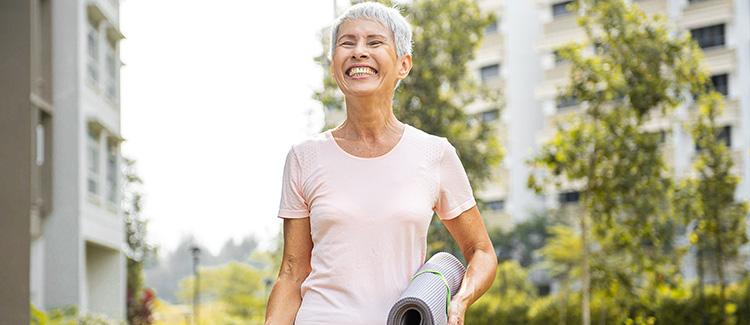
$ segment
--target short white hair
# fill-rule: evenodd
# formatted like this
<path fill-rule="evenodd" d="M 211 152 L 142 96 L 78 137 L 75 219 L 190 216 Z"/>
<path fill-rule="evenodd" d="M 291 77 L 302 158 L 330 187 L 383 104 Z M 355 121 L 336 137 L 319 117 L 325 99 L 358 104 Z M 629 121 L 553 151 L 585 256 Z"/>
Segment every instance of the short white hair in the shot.
<path fill-rule="evenodd" d="M 393 34 L 397 56 L 400 58 L 407 54 L 412 54 L 412 32 L 411 27 L 405 18 L 396 7 L 388 7 L 382 4 L 374 2 L 364 2 L 352 6 L 345 11 L 342 15 L 335 20 L 331 28 L 330 55 L 332 57 L 336 46 L 336 42 L 340 25 L 347 21 L 359 19 L 367 19 L 376 21 L 389 28 Z"/>

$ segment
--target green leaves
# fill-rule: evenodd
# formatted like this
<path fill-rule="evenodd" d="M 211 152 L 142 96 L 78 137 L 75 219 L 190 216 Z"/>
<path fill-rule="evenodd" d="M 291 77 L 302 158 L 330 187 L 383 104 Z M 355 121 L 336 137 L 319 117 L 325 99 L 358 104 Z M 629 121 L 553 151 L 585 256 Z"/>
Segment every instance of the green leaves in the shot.
<path fill-rule="evenodd" d="M 735 191 L 740 179 L 732 171 L 734 164 L 730 150 L 719 138 L 720 127 L 716 123 L 723 110 L 724 102 L 722 96 L 714 91 L 704 91 L 697 96 L 696 105 L 698 109 L 690 129 L 697 146 L 697 151 L 693 166 L 694 174 L 682 182 L 678 199 L 679 211 L 683 212 L 683 220 L 693 226 L 689 234 L 690 243 L 699 252 L 697 262 L 700 271 L 704 266 L 711 266 L 714 273 L 719 277 L 720 285 L 719 301 L 724 310 L 731 310 L 730 305 L 725 305 L 726 267 L 738 258 L 740 247 L 748 242 L 746 231 L 746 220 L 748 212 L 747 202 L 736 202 Z M 700 281 L 703 282 L 703 272 L 699 272 Z"/>
<path fill-rule="evenodd" d="M 221 266 L 200 270 L 200 282 L 201 302 L 205 305 L 213 305 L 222 311 L 219 315 L 225 317 L 233 317 L 241 323 L 246 323 L 252 321 L 262 322 L 266 299 L 263 284 L 263 279 L 267 274 L 246 264 L 235 262 L 231 262 Z M 195 280 L 192 276 L 182 280 L 180 284 L 180 291 L 177 295 L 185 302 L 191 302 Z M 214 315 L 210 314 L 204 317 L 210 319 Z M 209 323 L 221 323 L 215 320 Z"/>
<path fill-rule="evenodd" d="M 563 46 L 557 53 L 571 64 L 570 82 L 560 90 L 560 97 L 575 97 L 581 104 L 581 109 L 558 126 L 557 134 L 543 145 L 539 155 L 530 163 L 539 170 L 529 182 L 536 190 L 547 191 L 578 185 L 582 195 L 580 218 L 590 220 L 593 243 L 580 243 L 581 251 L 591 251 L 593 288 L 606 292 L 605 296 L 626 306 L 632 319 L 646 319 L 650 307 L 638 298 L 650 296 L 655 284 L 671 278 L 677 273 L 679 265 L 677 260 L 682 251 L 675 246 L 674 239 L 680 224 L 674 215 L 675 186 L 671 173 L 665 162 L 661 138 L 645 128 L 646 122 L 668 116 L 672 110 L 687 99 L 683 94 L 704 88 L 705 76 L 699 65 L 700 52 L 688 38 L 671 33 L 660 18 L 648 18 L 638 7 L 619 0 L 579 0 L 575 8 L 583 18 L 578 21 L 588 37 L 586 42 Z M 577 275 L 569 261 L 561 260 L 553 255 L 555 245 L 560 246 L 562 238 L 571 238 L 570 233 L 559 232 L 545 253 L 558 265 L 568 265 L 568 277 Z M 679 192 L 677 197 L 686 197 L 686 192 Z"/>

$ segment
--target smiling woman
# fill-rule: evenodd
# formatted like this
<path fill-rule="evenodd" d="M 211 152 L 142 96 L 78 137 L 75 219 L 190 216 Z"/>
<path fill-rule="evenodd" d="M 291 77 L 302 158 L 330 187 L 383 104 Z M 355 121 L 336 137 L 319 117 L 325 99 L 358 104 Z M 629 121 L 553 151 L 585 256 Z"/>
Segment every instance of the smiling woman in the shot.
<path fill-rule="evenodd" d="M 435 136 L 399 121 L 393 114 L 393 95 L 399 81 L 407 77 L 412 67 L 410 26 L 397 10 L 375 3 L 364 3 L 353 6 L 332 25 L 331 73 L 345 97 L 347 118 L 338 126 L 293 145 L 287 154 L 278 216 L 284 220 L 284 247 L 280 271 L 268 301 L 266 324 L 384 324 L 393 305 L 409 284 L 410 279 L 425 261 L 427 248 L 426 236 L 433 213 L 437 214 L 460 247 L 468 264 L 461 286 L 450 302 L 448 324 L 462 325 L 466 309 L 488 289 L 493 281 L 497 263 L 495 252 L 478 211 L 471 186 L 455 149 L 446 138 Z"/>

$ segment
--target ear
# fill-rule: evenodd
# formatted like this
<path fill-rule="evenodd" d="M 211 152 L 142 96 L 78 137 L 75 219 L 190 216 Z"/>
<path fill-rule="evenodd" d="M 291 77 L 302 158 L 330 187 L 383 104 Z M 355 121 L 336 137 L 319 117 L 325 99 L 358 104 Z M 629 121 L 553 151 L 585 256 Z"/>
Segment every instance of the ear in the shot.
<path fill-rule="evenodd" d="M 400 58 L 400 65 L 399 69 L 398 74 L 400 80 L 406 78 L 408 75 L 412 67 L 412 58 L 411 54 L 406 54 Z"/>

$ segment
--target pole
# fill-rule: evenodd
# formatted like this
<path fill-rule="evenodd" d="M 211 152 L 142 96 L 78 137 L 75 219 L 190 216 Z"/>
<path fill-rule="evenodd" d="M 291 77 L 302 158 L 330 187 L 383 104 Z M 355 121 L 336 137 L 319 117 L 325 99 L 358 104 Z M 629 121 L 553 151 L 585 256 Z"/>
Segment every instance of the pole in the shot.
<path fill-rule="evenodd" d="M 192 250 L 193 262 L 193 272 L 195 280 L 194 282 L 193 303 L 193 325 L 200 325 L 199 318 L 199 299 L 200 279 L 198 270 L 200 253 L 200 248 L 194 245 L 191 250 Z"/>

